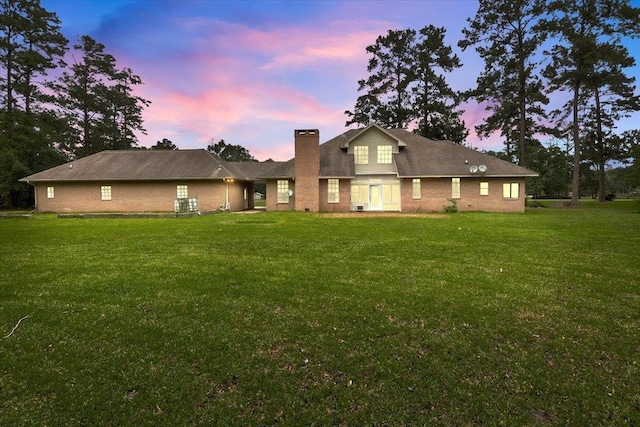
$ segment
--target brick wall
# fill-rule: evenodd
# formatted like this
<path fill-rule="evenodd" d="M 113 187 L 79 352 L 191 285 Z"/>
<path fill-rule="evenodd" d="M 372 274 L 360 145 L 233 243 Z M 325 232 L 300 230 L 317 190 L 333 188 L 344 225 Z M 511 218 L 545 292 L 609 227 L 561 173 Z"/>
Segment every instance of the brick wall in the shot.
<path fill-rule="evenodd" d="M 348 179 L 339 179 L 339 203 L 328 203 L 328 179 L 322 179 L 319 186 L 320 204 L 320 212 L 348 212 L 350 209 L 350 201 L 351 181 Z"/>
<path fill-rule="evenodd" d="M 295 148 L 295 168 L 294 172 L 296 187 L 294 205 L 296 211 L 312 211 L 316 212 L 320 209 L 319 196 L 319 130 L 316 129 L 312 130 L 294 130 Z"/>
<path fill-rule="evenodd" d="M 525 183 L 523 178 L 514 179 L 482 178 L 461 178 L 460 197 L 457 201 L 458 211 L 522 212 L 525 210 Z M 422 178 L 421 183 L 421 199 L 412 199 L 412 179 L 403 179 L 401 184 L 402 202 L 402 212 L 416 212 L 443 211 L 444 206 L 450 206 L 451 190 L 451 178 Z M 502 194 L 502 185 L 506 182 L 518 182 L 520 186 L 519 199 L 503 199 Z M 489 182 L 489 195 L 480 197 L 480 182 Z"/>
<path fill-rule="evenodd" d="M 188 185 L 188 197 L 197 197 L 199 210 L 203 211 L 218 210 L 225 202 L 225 184 L 221 181 L 188 181 L 154 182 L 119 182 L 83 183 L 69 182 L 37 183 L 36 188 L 37 212 L 165 212 L 174 211 L 174 201 L 176 197 L 177 185 Z M 242 184 L 230 185 L 230 200 L 234 207 L 239 207 L 243 201 L 237 202 L 238 192 L 242 200 Z M 101 200 L 101 185 L 111 185 L 111 200 Z M 50 186 L 54 187 L 54 199 L 47 199 L 47 189 Z"/>
<path fill-rule="evenodd" d="M 266 211 L 288 211 L 294 209 L 294 204 L 296 195 L 296 191 L 295 186 L 293 181 L 289 180 L 289 189 L 295 192 L 293 196 L 289 198 L 289 203 L 277 203 L 277 180 L 268 180 L 266 183 Z"/>

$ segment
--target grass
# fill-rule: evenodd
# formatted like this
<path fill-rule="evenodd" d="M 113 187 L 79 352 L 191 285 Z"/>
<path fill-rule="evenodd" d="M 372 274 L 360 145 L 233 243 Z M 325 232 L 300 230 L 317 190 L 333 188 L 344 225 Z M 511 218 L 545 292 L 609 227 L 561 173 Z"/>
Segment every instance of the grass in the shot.
<path fill-rule="evenodd" d="M 605 206 L 588 203 L 581 209 L 529 209 L 526 214 L 469 213 L 349 218 L 297 213 L 223 214 L 189 218 L 105 219 L 57 219 L 51 215 L 35 215 L 33 220 L 0 222 L 0 335 L 9 334 L 19 319 L 28 314 L 11 336 L 0 341 L 0 425 L 444 425 L 640 425 L 640 265 L 640 216 L 631 204 L 616 201 Z"/>

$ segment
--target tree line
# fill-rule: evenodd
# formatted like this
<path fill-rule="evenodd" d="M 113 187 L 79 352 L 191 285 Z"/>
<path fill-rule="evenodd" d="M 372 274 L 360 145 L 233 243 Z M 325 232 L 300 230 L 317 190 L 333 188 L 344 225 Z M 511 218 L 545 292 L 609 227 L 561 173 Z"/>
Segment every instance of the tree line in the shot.
<path fill-rule="evenodd" d="M 640 36 L 640 10 L 624 0 L 480 0 L 477 15 L 468 19 L 458 46 L 463 50 L 473 48 L 484 61 L 484 67 L 470 91 L 453 91 L 446 78 L 464 65 L 445 42 L 446 30 L 429 24 L 421 29 L 391 30 L 365 49 L 371 55 L 367 67 L 368 77 L 357 82 L 360 94 L 352 111 L 346 111 L 347 126 L 377 123 L 386 127 L 409 128 L 426 137 L 463 143 L 470 133 L 462 118 L 462 103 L 473 100 L 485 106 L 487 115 L 475 129 L 480 138 L 499 134 L 504 140 L 504 151 L 489 153 L 541 172 L 528 186 L 537 196 L 560 197 L 571 187 L 572 203 L 588 190 L 604 201 L 608 179 L 614 179 L 616 188 L 634 189 L 640 187 L 640 129 L 617 133 L 616 124 L 640 107 L 634 79 L 626 73 L 637 64 L 622 41 Z M 145 133 L 141 112 L 151 102 L 132 93 L 143 81 L 129 67 L 120 67 L 114 57 L 106 52 L 104 45 L 84 34 L 72 46 L 62 34 L 60 18 L 42 7 L 39 0 L 0 0 L 0 208 L 33 204 L 31 188 L 17 180 L 73 158 L 83 157 L 103 150 L 139 148 L 136 133 Z M 207 150 L 230 160 L 255 160 L 244 147 L 212 141 Z M 631 165 L 606 176 L 605 165 L 614 160 Z M 164 139 L 150 149 L 178 149 L 171 141 Z M 549 106 L 552 95 L 567 101 L 555 110 Z"/>
<path fill-rule="evenodd" d="M 0 207 L 27 206 L 32 203 L 32 189 L 17 180 L 23 177 L 60 164 L 72 158 L 79 158 L 107 149 L 128 149 L 138 146 L 136 132 L 144 132 L 142 110 L 149 105 L 149 101 L 133 94 L 134 88 L 143 82 L 129 67 L 119 67 L 115 58 L 105 51 L 105 46 L 87 35 L 81 36 L 71 47 L 61 31 L 61 23 L 57 15 L 44 9 L 38 0 L 0 0 Z"/>
<path fill-rule="evenodd" d="M 359 81 L 359 96 L 352 111 L 344 111 L 349 118 L 345 125 L 365 125 L 375 122 L 387 127 L 412 128 L 417 133 L 432 139 L 446 139 L 459 143 L 464 142 L 469 133 L 462 119 L 461 103 L 473 100 L 485 106 L 487 116 L 475 129 L 481 139 L 498 133 L 504 140 L 504 151 L 492 154 L 540 172 L 541 176 L 530 183 L 530 188 L 539 196 L 564 196 L 570 186 L 573 206 L 582 192 L 593 189 L 593 173 L 597 173 L 597 199 L 604 202 L 606 195 L 605 165 L 611 161 L 631 163 L 629 171 L 615 175 L 627 181 L 631 187 L 640 187 L 640 180 L 633 182 L 639 174 L 638 150 L 640 131 L 634 130 L 618 133 L 615 126 L 621 119 L 640 109 L 640 98 L 637 94 L 634 79 L 627 71 L 637 64 L 623 43 L 623 39 L 640 37 L 640 10 L 624 0 L 480 0 L 477 15 L 468 19 L 458 46 L 464 50 L 473 48 L 484 62 L 484 69 L 477 78 L 475 87 L 462 92 L 453 91 L 446 80 L 452 71 L 463 66 L 444 39 L 447 30 L 430 25 L 420 29 L 390 30 L 365 49 L 370 56 L 367 69 L 369 77 Z M 550 96 L 568 99 L 560 108 L 550 109 Z"/>

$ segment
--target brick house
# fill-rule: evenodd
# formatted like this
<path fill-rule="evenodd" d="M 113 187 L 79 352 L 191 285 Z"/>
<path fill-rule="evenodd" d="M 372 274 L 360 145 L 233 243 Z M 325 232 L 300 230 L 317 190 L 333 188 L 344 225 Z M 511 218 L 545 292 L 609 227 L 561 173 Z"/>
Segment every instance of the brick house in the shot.
<path fill-rule="evenodd" d="M 267 170 L 261 178 L 267 181 L 267 210 L 289 210 L 335 212 L 364 211 L 393 211 L 416 212 L 441 211 L 455 200 L 460 211 L 523 212 L 525 208 L 525 178 L 539 176 L 536 172 L 449 141 L 434 141 L 401 129 L 384 129 L 373 123 L 364 129 L 350 130 L 320 145 L 318 130 L 295 130 L 295 158 Z"/>
<path fill-rule="evenodd" d="M 130 212 L 173 211 L 177 199 L 197 198 L 197 210 L 204 211 L 223 209 L 237 211 L 253 208 L 254 182 L 266 182 L 266 209 L 274 211 L 289 210 L 323 212 L 375 211 L 417 212 L 440 211 L 455 200 L 460 211 L 523 212 L 525 207 L 525 178 L 537 176 L 535 172 L 449 141 L 434 141 L 401 129 L 384 129 L 374 124 L 362 129 L 350 130 L 320 145 L 318 129 L 294 131 L 295 157 L 287 162 L 227 162 L 204 150 L 104 151 L 21 179 L 35 185 L 36 209 L 41 212 L 98 212 L 109 211 Z"/>

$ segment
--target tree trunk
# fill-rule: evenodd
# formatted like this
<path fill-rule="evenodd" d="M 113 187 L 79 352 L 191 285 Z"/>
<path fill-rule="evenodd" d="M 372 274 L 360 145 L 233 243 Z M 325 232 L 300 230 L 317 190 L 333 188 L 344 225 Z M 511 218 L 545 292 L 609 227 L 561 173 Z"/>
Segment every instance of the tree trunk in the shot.
<path fill-rule="evenodd" d="M 520 49 L 519 56 L 518 72 L 519 74 L 519 100 L 520 106 L 519 129 L 519 160 L 518 164 L 521 166 L 526 166 L 525 161 L 525 147 L 526 125 L 526 87 L 525 64 L 525 60 L 521 51 L 523 44 L 523 36 L 522 31 L 518 31 L 518 48 Z"/>
<path fill-rule="evenodd" d="M 602 128 L 602 123 L 601 108 L 599 94 L 599 89 L 596 88 L 595 92 L 596 114 L 597 135 L 596 136 L 596 157 L 597 155 L 599 169 L 598 174 L 598 184 L 597 199 L 599 203 L 604 203 L 605 201 L 606 184 L 605 175 L 605 171 L 604 138 Z"/>
<path fill-rule="evenodd" d="M 580 85 L 576 83 L 574 87 L 573 106 L 573 131 L 574 153 L 573 175 L 572 180 L 572 194 L 570 206 L 577 208 L 580 190 L 580 145 L 578 105 L 579 101 L 579 91 Z"/>

